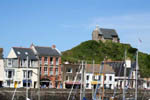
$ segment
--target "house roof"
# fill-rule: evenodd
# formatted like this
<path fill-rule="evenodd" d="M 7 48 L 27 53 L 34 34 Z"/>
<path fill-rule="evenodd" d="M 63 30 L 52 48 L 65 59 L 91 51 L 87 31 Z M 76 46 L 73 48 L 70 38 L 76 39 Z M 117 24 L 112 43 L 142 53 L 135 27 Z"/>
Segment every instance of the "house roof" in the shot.
<path fill-rule="evenodd" d="M 114 74 L 115 73 L 113 69 L 112 70 L 112 66 L 111 68 L 107 63 L 103 68 L 103 69 L 102 73 L 109 74 Z M 91 64 L 87 64 L 86 71 L 88 73 L 93 73 L 93 65 Z M 99 64 L 94 64 L 94 73 L 100 73 L 100 69 L 101 65 Z"/>
<path fill-rule="evenodd" d="M 118 62 L 114 61 L 109 61 L 111 62 L 106 62 L 106 64 L 109 64 L 115 72 L 115 75 L 118 76 L 124 76 L 124 61 L 116 61 Z M 135 67 L 135 62 L 132 62 L 131 64 L 131 68 L 128 68 L 127 69 L 126 73 L 127 71 L 126 76 L 129 76 L 131 69 L 132 68 L 136 68 Z"/>
<path fill-rule="evenodd" d="M 33 51 L 31 50 L 33 49 L 27 48 L 17 47 L 13 47 L 13 49 L 17 57 L 21 59 L 27 59 L 27 55 L 29 59 L 37 60 L 35 59 L 37 59 L 36 56 L 35 56 Z"/>
<path fill-rule="evenodd" d="M 37 51 L 37 55 L 40 56 L 60 56 L 61 55 L 56 48 L 46 47 L 34 46 L 36 51 Z"/>
<path fill-rule="evenodd" d="M 100 32 L 104 37 L 106 39 L 112 39 L 114 37 L 118 37 L 118 35 L 116 31 L 114 30 L 116 29 L 109 29 L 103 28 L 99 28 Z"/>

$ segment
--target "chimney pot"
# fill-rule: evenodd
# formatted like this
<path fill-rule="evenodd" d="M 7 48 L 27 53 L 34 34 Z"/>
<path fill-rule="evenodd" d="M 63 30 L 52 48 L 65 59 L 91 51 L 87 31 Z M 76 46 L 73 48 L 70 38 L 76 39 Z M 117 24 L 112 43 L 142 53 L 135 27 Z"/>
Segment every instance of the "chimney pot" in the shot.
<path fill-rule="evenodd" d="M 52 45 L 52 48 L 55 49 L 57 47 L 54 45 Z"/>

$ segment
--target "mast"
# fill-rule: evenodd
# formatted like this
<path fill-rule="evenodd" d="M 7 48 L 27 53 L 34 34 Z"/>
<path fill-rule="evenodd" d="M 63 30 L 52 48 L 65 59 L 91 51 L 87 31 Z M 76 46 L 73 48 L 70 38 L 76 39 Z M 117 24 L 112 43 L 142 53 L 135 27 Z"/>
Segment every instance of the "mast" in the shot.
<path fill-rule="evenodd" d="M 40 100 L 40 62 L 39 64 L 40 60 L 38 57 L 38 77 L 37 75 L 38 79 L 38 100 Z"/>
<path fill-rule="evenodd" d="M 82 65 L 81 74 L 81 81 L 80 94 L 80 100 L 84 99 L 83 98 L 83 80 L 84 82 L 83 77 L 84 72 L 83 69 L 83 62 L 82 60 L 82 64 L 81 67 Z"/>
<path fill-rule="evenodd" d="M 136 81 L 135 88 L 135 100 L 137 100 L 137 94 L 138 82 L 137 83 L 138 79 L 138 49 L 137 49 L 136 62 L 136 71 L 135 75 L 136 73 L 135 78 L 136 78 L 135 83 Z"/>
<path fill-rule="evenodd" d="M 94 86 L 93 84 L 92 91 L 92 100 L 94 100 Z M 95 61 L 93 59 L 93 75 L 92 79 L 94 82 L 94 65 Z"/>
<path fill-rule="evenodd" d="M 123 95 L 123 100 L 126 100 L 125 91 L 126 86 L 125 88 L 126 85 L 126 60 L 127 50 L 125 50 L 125 54 L 124 63 L 124 82 Z"/>
<path fill-rule="evenodd" d="M 102 96 L 102 100 L 104 100 L 104 93 L 105 89 L 104 85 L 105 81 L 105 70 L 104 72 L 105 68 L 104 70 L 105 67 L 106 59 L 104 59 L 104 63 L 102 71 L 103 75 L 103 87 L 102 91 L 103 89 Z M 99 99 L 101 100 L 101 98 Z M 101 89 L 100 88 L 100 90 L 101 90 Z"/>
<path fill-rule="evenodd" d="M 27 55 L 27 69 L 26 73 L 27 71 L 26 76 L 26 100 L 28 100 L 28 80 L 29 82 L 28 77 L 28 61 L 29 59 Z"/>

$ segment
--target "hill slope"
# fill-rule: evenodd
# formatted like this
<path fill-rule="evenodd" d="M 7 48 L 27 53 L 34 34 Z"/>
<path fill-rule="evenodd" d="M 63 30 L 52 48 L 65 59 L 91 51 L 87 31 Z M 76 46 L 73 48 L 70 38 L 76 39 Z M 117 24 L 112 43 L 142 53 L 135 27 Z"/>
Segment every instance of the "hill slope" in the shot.
<path fill-rule="evenodd" d="M 124 60 L 124 54 L 125 48 L 127 51 L 127 57 L 131 59 L 133 62 L 135 59 L 137 49 L 136 48 L 132 48 L 129 44 L 113 43 L 110 41 L 105 42 L 107 43 L 100 42 L 102 41 L 97 42 L 93 40 L 89 40 L 89 41 L 82 42 L 82 43 L 75 47 L 70 50 L 68 50 L 62 53 L 62 61 L 77 62 L 80 60 L 85 60 L 89 63 L 91 63 L 93 59 L 94 59 L 96 63 L 99 63 L 104 60 L 105 56 L 106 57 L 109 59 L 120 61 L 120 60 Z M 139 62 L 141 75 L 144 77 L 150 77 L 150 55 L 140 52 L 139 53 Z"/>

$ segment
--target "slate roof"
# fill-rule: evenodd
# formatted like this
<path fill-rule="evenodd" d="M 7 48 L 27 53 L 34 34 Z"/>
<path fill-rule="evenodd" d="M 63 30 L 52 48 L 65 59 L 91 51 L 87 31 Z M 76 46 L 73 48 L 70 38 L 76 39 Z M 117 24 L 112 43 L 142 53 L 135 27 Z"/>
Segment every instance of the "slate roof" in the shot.
<path fill-rule="evenodd" d="M 31 50 L 33 49 L 27 48 L 17 47 L 13 47 L 13 49 L 17 57 L 21 59 L 27 59 L 27 55 L 28 57 L 28 58 L 33 60 L 37 60 L 37 59 L 33 51 Z"/>
<path fill-rule="evenodd" d="M 107 64 L 106 64 L 103 69 L 102 73 L 109 74 L 114 74 L 115 73 L 111 66 L 110 66 Z M 88 73 L 93 73 L 93 65 L 91 64 L 87 64 L 86 71 Z M 99 64 L 94 64 L 94 73 L 100 73 L 100 69 L 101 65 Z"/>
<path fill-rule="evenodd" d="M 116 62 L 110 61 L 112 62 L 106 62 L 106 64 L 108 64 L 112 67 L 115 72 L 115 76 L 124 76 L 124 61 L 120 61 Z M 136 62 L 132 62 L 131 64 L 131 68 L 127 68 L 127 71 L 126 76 L 130 76 L 129 75 L 132 67 L 134 69 L 136 64 L 134 63 Z"/>
<path fill-rule="evenodd" d="M 61 55 L 57 50 L 57 49 L 49 47 L 45 47 L 35 46 L 35 50 L 37 51 L 37 55 L 40 56 L 61 56 Z"/>
<path fill-rule="evenodd" d="M 112 39 L 114 37 L 118 37 L 118 36 L 117 32 L 113 29 L 100 28 L 99 28 L 101 33 L 104 37 L 104 39 Z"/>

